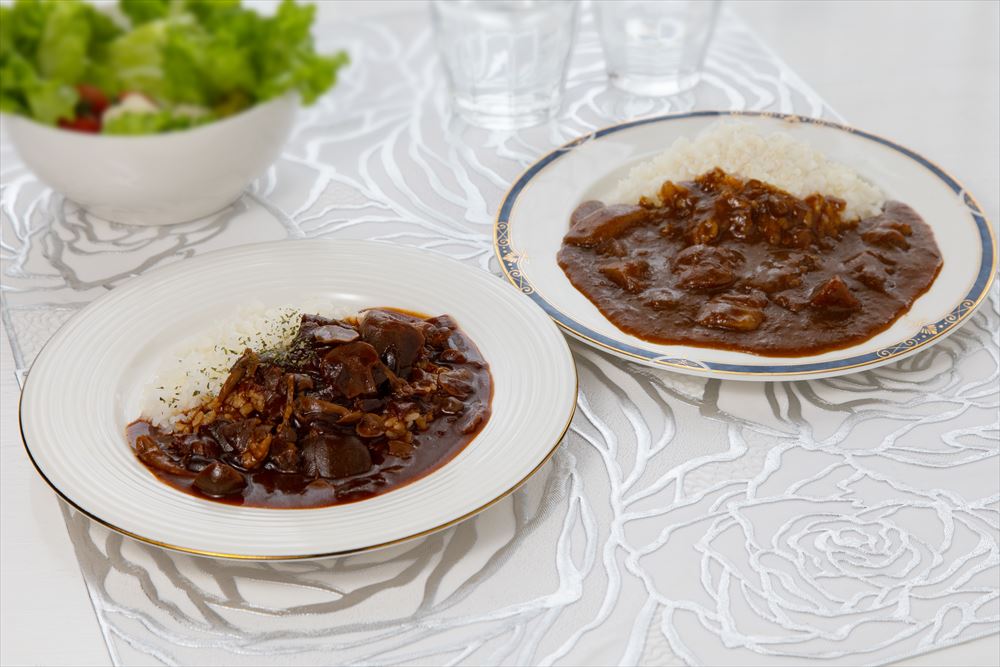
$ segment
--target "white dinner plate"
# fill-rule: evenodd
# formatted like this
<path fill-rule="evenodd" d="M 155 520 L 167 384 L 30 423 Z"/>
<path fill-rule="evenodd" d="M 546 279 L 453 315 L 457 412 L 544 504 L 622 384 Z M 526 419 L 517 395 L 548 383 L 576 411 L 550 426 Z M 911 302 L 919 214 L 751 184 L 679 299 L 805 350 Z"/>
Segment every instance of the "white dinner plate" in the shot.
<path fill-rule="evenodd" d="M 92 303 L 60 329 L 40 353 L 29 374 L 21 399 L 20 416 L 24 444 L 38 471 L 60 496 L 90 517 L 118 531 L 156 545 L 202 555 L 250 559 L 294 559 L 349 553 L 393 544 L 433 532 L 475 514 L 513 491 L 550 457 L 568 427 L 576 405 L 577 375 L 565 339 L 545 314 L 500 279 L 437 254 L 382 243 L 310 240 L 247 245 L 182 261 L 136 278 Z M 448 313 L 477 346 L 490 366 L 494 384 L 491 417 L 481 432 L 450 462 L 423 478 L 373 498 L 343 505 L 310 509 L 273 509 L 235 506 L 193 497 L 161 482 L 137 460 L 123 435 L 127 424 L 139 417 L 143 392 L 162 365 L 164 352 L 187 337 L 198 336 L 248 302 L 267 308 L 320 302 L 356 311 L 366 307 L 391 306 L 435 315 Z"/>
<path fill-rule="evenodd" d="M 541 158 L 515 182 L 499 209 L 494 232 L 495 251 L 509 280 L 538 303 L 564 330 L 585 342 L 630 360 L 694 375 L 745 380 L 786 380 L 828 377 L 870 368 L 899 359 L 943 339 L 965 321 L 985 298 L 996 268 L 996 253 L 991 228 L 976 200 L 951 176 L 919 154 L 878 136 L 826 121 L 793 116 L 747 112 L 703 111 L 646 119 L 605 128 L 575 140 Z M 849 165 L 892 198 L 912 206 L 932 228 L 943 256 L 943 268 L 929 291 L 916 300 L 912 308 L 886 330 L 867 341 L 848 348 L 805 357 L 766 357 L 740 352 L 682 345 L 658 345 L 632 336 L 615 327 L 567 278 L 555 260 L 573 210 L 583 201 L 607 199 L 617 183 L 635 165 L 661 152 L 680 136 L 692 137 L 708 126 L 724 118 L 737 118 L 767 131 L 782 130 L 824 152 L 830 159 Z"/>

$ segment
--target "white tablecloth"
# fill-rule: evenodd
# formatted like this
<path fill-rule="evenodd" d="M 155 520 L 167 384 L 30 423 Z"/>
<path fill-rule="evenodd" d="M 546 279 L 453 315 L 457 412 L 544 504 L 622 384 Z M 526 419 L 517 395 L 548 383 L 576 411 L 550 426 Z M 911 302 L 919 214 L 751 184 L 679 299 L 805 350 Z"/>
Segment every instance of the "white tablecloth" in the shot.
<path fill-rule="evenodd" d="M 898 634 L 891 620 L 863 623 L 876 607 L 861 609 L 853 621 L 838 609 L 761 627 L 753 596 L 761 575 L 739 534 L 743 515 L 761 532 L 785 523 L 775 506 L 801 513 L 802 478 L 813 478 L 829 497 L 840 481 L 868 508 L 885 499 L 896 512 L 915 511 L 906 528 L 977 509 L 966 495 L 927 498 L 926 489 L 880 491 L 866 459 L 861 478 L 837 477 L 849 463 L 842 450 L 886 442 L 889 425 L 931 426 L 932 436 L 918 436 L 919 449 L 938 443 L 943 432 L 978 430 L 985 444 L 962 452 L 995 451 L 996 391 L 977 391 L 996 379 L 995 309 L 992 320 L 908 364 L 907 372 L 877 372 L 838 382 L 753 387 L 697 382 L 639 369 L 575 345 L 582 377 L 581 414 L 554 464 L 512 500 L 453 531 L 380 556 L 293 566 L 231 566 L 149 550 L 71 516 L 67 522 L 105 638 L 116 662 L 317 662 L 463 659 L 472 662 L 743 662 L 779 659 L 761 653 L 842 655 L 838 662 L 876 662 L 996 628 L 996 598 L 977 608 L 975 587 L 996 591 L 996 521 L 978 535 L 994 548 L 985 558 L 951 532 L 960 554 L 944 548 L 943 534 L 921 536 L 910 581 L 935 564 L 933 552 L 986 580 L 960 583 L 956 595 L 932 595 L 931 609 L 902 609 L 898 592 L 852 570 L 853 583 L 886 591 L 902 631 L 914 627 L 913 635 L 880 649 L 879 643 Z M 3 151 L 5 269 L 23 267 L 29 278 L 5 273 L 5 324 L 14 332 L 22 370 L 50 331 L 76 308 L 144 265 L 235 243 L 294 235 L 381 236 L 458 255 L 488 268 L 488 224 L 505 184 L 539 152 L 581 132 L 625 117 L 692 108 L 742 106 L 830 116 L 832 112 L 811 89 L 729 17 L 719 32 L 706 85 L 669 105 L 649 105 L 605 92 L 593 36 L 581 38 L 565 114 L 558 124 L 502 139 L 449 122 L 421 16 L 350 27 L 333 23 L 322 34 L 329 43 L 348 44 L 358 65 L 321 107 L 308 113 L 284 160 L 229 217 L 157 235 L 86 223 L 78 211 L 48 196 L 16 168 L 8 146 Z M 4 385 L 4 663 L 23 660 L 32 653 L 78 663 L 102 660 L 98 631 L 79 585 L 49 495 L 25 467 L 12 423 L 14 387 Z M 466 168 L 472 188 L 442 186 L 415 176 L 422 164 L 431 171 Z M 942 479 L 921 460 L 919 473 L 892 467 L 884 477 L 942 487 Z M 410 106 L 371 96 L 380 75 L 409 95 Z M 630 514 L 641 492 L 664 513 L 648 520 Z M 925 417 L 940 398 L 960 413 L 937 425 Z M 976 492 L 995 510 L 998 480 L 987 475 Z M 863 542 L 842 544 L 852 566 L 871 556 Z M 43 629 L 55 617 L 68 639 L 43 643 Z M 954 466 L 962 492 L 975 489 L 967 467 Z M 995 181 L 992 193 L 975 190 L 995 220 Z M 670 525 L 700 534 L 657 540 Z M 407 166 L 402 180 L 379 170 L 388 162 Z M 842 501 L 832 514 L 858 518 L 857 507 Z M 28 592 L 57 602 L 39 614 Z M 738 595 L 719 600 L 721 577 Z M 33 507 L 27 519 L 10 506 Z M 780 609 L 796 601 L 777 593 Z M 358 154 L 374 167 L 362 172 Z M 12 645 L 8 627 L 22 631 Z M 25 201 L 42 205 L 26 214 Z M 965 381 L 959 394 L 949 380 Z"/>

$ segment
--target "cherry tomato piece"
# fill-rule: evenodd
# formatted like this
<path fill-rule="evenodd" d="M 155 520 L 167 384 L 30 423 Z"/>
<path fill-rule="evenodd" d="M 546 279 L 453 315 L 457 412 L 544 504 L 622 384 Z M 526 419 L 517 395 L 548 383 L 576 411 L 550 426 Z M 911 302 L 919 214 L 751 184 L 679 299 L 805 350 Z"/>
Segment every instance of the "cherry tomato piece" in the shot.
<path fill-rule="evenodd" d="M 99 133 L 101 130 L 101 122 L 96 116 L 84 115 L 71 120 L 64 119 L 60 119 L 58 123 L 60 128 L 81 132 L 90 133 Z"/>
<path fill-rule="evenodd" d="M 76 88 L 80 97 L 80 101 L 84 107 L 83 111 L 88 112 L 92 115 L 98 117 L 106 110 L 109 105 L 108 99 L 102 90 L 95 86 L 88 84 L 77 84 Z"/>

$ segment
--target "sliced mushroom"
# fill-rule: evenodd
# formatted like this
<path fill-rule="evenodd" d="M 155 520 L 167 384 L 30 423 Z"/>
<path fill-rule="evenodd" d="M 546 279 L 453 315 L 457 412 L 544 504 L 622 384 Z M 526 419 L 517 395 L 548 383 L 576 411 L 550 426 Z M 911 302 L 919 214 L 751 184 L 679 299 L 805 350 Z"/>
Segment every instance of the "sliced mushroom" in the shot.
<path fill-rule="evenodd" d="M 217 400 L 220 404 L 225 401 L 244 377 L 252 376 L 260 362 L 259 357 L 251 350 L 247 348 L 233 366 L 218 395 Z"/>
<path fill-rule="evenodd" d="M 286 424 L 293 414 L 294 408 L 295 378 L 291 374 L 285 375 L 286 381 L 286 388 L 285 403 L 282 418 L 282 423 Z"/>
<path fill-rule="evenodd" d="M 373 414 L 364 414 L 362 418 L 356 423 L 356 432 L 360 437 L 369 439 L 379 437 L 383 435 L 385 431 L 384 420 L 380 416 Z"/>
<path fill-rule="evenodd" d="M 312 336 L 316 342 L 327 345 L 349 343 L 357 340 L 360 336 L 359 332 L 355 329 L 337 324 L 330 324 L 319 326 L 312 330 Z"/>
<path fill-rule="evenodd" d="M 300 396 L 296 402 L 295 411 L 297 415 L 305 421 L 310 421 L 318 417 L 328 416 L 337 419 L 342 418 L 352 412 L 347 408 L 336 403 L 309 396 Z"/>
<path fill-rule="evenodd" d="M 140 435 L 136 440 L 135 449 L 137 457 L 144 463 L 155 469 L 165 472 L 182 475 L 186 474 L 190 474 L 188 470 L 169 457 L 152 438 L 146 435 Z"/>

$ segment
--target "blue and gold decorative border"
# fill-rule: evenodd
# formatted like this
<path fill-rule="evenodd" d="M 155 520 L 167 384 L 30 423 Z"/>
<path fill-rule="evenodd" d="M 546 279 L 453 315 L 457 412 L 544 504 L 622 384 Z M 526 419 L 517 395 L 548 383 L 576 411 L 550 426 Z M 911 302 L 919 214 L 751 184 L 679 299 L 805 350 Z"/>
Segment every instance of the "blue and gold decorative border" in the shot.
<path fill-rule="evenodd" d="M 501 204 L 494 226 L 494 249 L 505 276 L 516 287 L 531 298 L 565 331 L 586 342 L 647 364 L 688 372 L 744 376 L 751 375 L 771 376 L 833 373 L 883 363 L 945 337 L 961 324 L 985 299 L 996 271 L 997 257 L 992 230 L 980 206 L 958 181 L 940 167 L 913 151 L 882 137 L 827 120 L 770 112 L 734 111 L 698 111 L 660 116 L 614 125 L 580 137 L 545 155 L 527 169 L 511 187 Z M 643 125 L 694 117 L 745 117 L 749 116 L 775 118 L 791 122 L 800 122 L 830 127 L 879 143 L 917 162 L 933 173 L 961 198 L 968 209 L 978 231 L 981 247 L 980 267 L 974 283 L 966 297 L 942 319 L 926 324 L 912 337 L 873 352 L 835 361 L 776 365 L 751 365 L 716 363 L 683 358 L 668 358 L 653 351 L 633 346 L 603 335 L 572 319 L 540 295 L 520 268 L 520 256 L 511 245 L 509 219 L 519 195 L 533 178 L 549 165 L 584 143 L 624 130 Z"/>

